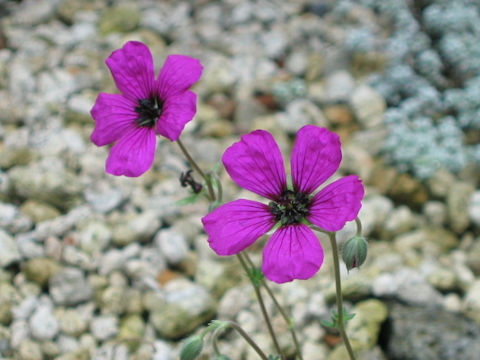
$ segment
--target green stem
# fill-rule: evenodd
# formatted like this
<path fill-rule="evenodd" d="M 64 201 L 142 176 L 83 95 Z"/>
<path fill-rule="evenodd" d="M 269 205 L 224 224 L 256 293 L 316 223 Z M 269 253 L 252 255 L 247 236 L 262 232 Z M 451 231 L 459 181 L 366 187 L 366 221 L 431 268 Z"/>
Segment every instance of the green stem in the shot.
<path fill-rule="evenodd" d="M 263 360 L 268 360 L 268 358 L 265 354 L 250 336 L 237 324 L 231 321 L 228 321 L 229 325 L 237 331 L 249 344 L 257 353 Z"/>
<path fill-rule="evenodd" d="M 182 152 L 186 158 L 192 168 L 203 178 L 207 185 L 209 196 L 209 197 L 212 202 L 215 201 L 215 194 L 211 183 L 211 179 L 203 172 L 191 156 L 184 145 L 183 144 L 179 138 L 177 142 Z"/>
<path fill-rule="evenodd" d="M 337 326 L 343 340 L 348 353 L 351 360 L 356 360 L 350 343 L 345 330 L 343 303 L 341 284 L 340 272 L 338 252 L 336 241 L 336 237 L 334 232 L 330 232 L 329 237 L 331 245 L 334 264 L 334 268 L 336 291 L 336 299 L 337 305 L 338 319 Z"/>
<path fill-rule="evenodd" d="M 258 301 L 260 306 L 261 311 L 265 321 L 276 350 L 281 356 L 283 360 L 285 357 L 281 351 L 279 344 L 274 331 L 263 300 L 261 293 L 257 285 L 252 280 L 251 273 L 242 253 L 238 253 L 237 256 L 240 262 L 248 277 L 251 281 Z"/>
<path fill-rule="evenodd" d="M 362 224 L 359 218 L 357 218 L 359 217 L 355 218 L 355 220 L 357 228 L 356 234 L 357 236 L 361 236 L 362 234 Z"/>
<path fill-rule="evenodd" d="M 265 280 L 262 280 L 261 283 L 266 290 L 278 310 L 286 323 L 290 332 L 296 349 L 296 353 L 299 360 L 303 360 L 303 358 L 298 340 L 296 334 L 294 326 L 291 319 L 279 303 L 275 296 L 273 292 L 270 288 Z M 245 257 L 249 263 L 250 267 L 254 268 L 255 266 L 250 258 L 247 253 L 244 253 Z"/>

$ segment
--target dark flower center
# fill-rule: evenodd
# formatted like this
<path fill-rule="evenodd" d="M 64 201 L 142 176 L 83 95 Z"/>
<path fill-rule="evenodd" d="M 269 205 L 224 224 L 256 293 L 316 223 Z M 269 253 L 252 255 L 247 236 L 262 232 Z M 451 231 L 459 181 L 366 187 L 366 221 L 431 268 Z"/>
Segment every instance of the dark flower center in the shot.
<path fill-rule="evenodd" d="M 309 210 L 311 203 L 310 197 L 300 192 L 286 189 L 282 193 L 276 200 L 269 203 L 270 212 L 274 215 L 277 222 L 280 221 L 284 225 L 298 224 L 309 214 Z"/>
<path fill-rule="evenodd" d="M 152 97 L 139 100 L 138 106 L 135 107 L 135 111 L 139 114 L 138 118 L 136 120 L 137 125 L 141 127 L 147 127 L 151 128 L 155 125 L 162 112 L 163 105 L 162 101 L 155 97 Z"/>

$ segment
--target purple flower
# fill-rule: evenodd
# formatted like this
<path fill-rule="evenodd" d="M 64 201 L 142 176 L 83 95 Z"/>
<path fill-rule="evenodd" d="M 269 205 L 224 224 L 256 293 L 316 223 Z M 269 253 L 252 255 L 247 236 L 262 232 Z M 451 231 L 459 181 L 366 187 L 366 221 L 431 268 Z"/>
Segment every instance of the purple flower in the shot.
<path fill-rule="evenodd" d="M 338 136 L 324 128 L 308 125 L 299 130 L 292 152 L 291 163 L 292 187 L 287 186 L 287 179 L 280 149 L 270 133 L 262 130 L 257 130 L 241 137 L 241 141 L 234 144 L 225 151 L 222 160 L 228 173 L 238 185 L 270 200 L 268 205 L 255 201 L 240 199 L 222 205 L 206 216 L 202 220 L 211 247 L 218 255 L 232 255 L 244 250 L 272 228 L 277 222 L 281 224 L 268 241 L 264 249 L 262 270 L 267 278 L 278 283 L 288 282 L 294 279 L 307 279 L 313 276 L 323 263 L 324 253 L 321 245 L 312 230 L 305 224 L 305 220 L 327 231 L 339 231 L 347 221 L 354 220 L 359 212 L 364 193 L 364 188 L 359 178 L 354 175 L 347 176 L 335 181 L 313 194 L 316 189 L 329 178 L 338 168 L 342 158 L 340 141 Z"/>
<path fill-rule="evenodd" d="M 156 134 L 162 135 L 174 142 L 178 139 L 186 123 L 192 119 L 196 112 L 196 94 L 188 89 L 200 78 L 203 67 L 197 59 L 181 55 L 169 55 L 156 80 L 155 78 L 153 60 L 151 53 L 147 46 L 139 42 L 129 41 L 122 48 L 113 52 L 105 61 L 121 94 L 100 93 L 91 111 L 96 124 L 90 139 L 98 146 L 114 143 L 106 162 L 106 170 L 109 174 L 136 177 L 147 171 L 152 165 L 156 146 Z"/>

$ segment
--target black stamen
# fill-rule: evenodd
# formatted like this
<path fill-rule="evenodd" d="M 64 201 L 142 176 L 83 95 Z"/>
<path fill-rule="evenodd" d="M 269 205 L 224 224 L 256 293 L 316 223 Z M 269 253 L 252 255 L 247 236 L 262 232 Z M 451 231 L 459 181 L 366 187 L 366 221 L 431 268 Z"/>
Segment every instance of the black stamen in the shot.
<path fill-rule="evenodd" d="M 309 208 L 311 204 L 309 196 L 297 191 L 294 191 L 286 189 L 282 193 L 275 201 L 269 203 L 270 212 L 274 215 L 276 222 L 280 221 L 284 225 L 299 224 L 309 213 Z"/>
<path fill-rule="evenodd" d="M 154 97 L 149 97 L 151 98 L 147 98 L 139 100 L 139 105 L 135 107 L 135 111 L 140 115 L 136 120 L 137 125 L 141 127 L 153 127 L 156 123 L 162 112 L 163 102 L 158 99 Z"/>

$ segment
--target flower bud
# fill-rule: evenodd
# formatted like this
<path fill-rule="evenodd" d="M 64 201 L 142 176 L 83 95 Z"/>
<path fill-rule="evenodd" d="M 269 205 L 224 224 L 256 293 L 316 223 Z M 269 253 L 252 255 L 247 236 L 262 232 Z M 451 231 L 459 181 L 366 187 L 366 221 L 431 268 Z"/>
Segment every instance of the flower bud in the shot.
<path fill-rule="evenodd" d="M 342 256 L 348 270 L 351 270 L 352 268 L 359 267 L 365 262 L 367 256 L 368 248 L 368 244 L 364 237 L 360 236 L 354 236 L 345 243 L 342 249 Z"/>
<path fill-rule="evenodd" d="M 182 347 L 180 355 L 180 359 L 183 360 L 193 360 L 197 358 L 200 354 L 203 348 L 203 340 L 201 336 L 195 335 L 196 336 L 192 336 L 187 339 Z"/>
<path fill-rule="evenodd" d="M 227 356 L 222 354 L 220 355 L 216 355 L 214 358 L 214 360 L 232 360 Z"/>

